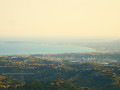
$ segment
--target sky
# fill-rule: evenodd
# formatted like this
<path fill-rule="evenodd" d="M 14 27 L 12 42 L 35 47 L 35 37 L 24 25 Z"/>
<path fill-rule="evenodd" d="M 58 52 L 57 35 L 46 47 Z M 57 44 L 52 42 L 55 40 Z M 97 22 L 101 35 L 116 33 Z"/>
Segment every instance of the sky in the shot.
<path fill-rule="evenodd" d="M 120 0 L 0 0 L 0 37 L 50 37 L 65 37 L 70 38 L 68 37 L 81 38 L 120 38 Z"/>

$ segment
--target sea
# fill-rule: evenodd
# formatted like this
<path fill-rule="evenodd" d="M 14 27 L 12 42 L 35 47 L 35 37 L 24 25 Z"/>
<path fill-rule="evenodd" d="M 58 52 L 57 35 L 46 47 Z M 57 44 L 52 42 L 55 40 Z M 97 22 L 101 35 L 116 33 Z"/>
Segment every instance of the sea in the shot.
<path fill-rule="evenodd" d="M 18 42 L 20 43 L 16 42 L 17 43 L 13 42 L 15 43 L 11 42 L 0 42 L 0 55 L 13 55 L 28 54 L 56 54 L 71 53 L 83 53 L 90 52 L 94 52 L 95 50 L 91 48 L 79 46 L 67 45 L 61 45 L 49 44 L 33 43 L 22 43 Z"/>

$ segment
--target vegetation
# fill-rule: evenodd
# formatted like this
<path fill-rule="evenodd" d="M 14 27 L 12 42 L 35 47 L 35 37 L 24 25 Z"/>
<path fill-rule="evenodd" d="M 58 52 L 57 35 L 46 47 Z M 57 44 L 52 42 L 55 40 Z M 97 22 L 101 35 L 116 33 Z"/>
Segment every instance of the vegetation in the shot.
<path fill-rule="evenodd" d="M 69 54 L 49 55 L 27 55 L 1 56 L 0 59 L 0 73 L 2 73 L 0 76 L 0 89 L 7 90 L 7 89 L 24 90 L 65 90 L 119 90 L 120 88 L 120 62 L 119 57 L 120 59 L 120 54 L 118 53 L 85 53 L 83 54 L 79 53 L 77 54 Z"/>

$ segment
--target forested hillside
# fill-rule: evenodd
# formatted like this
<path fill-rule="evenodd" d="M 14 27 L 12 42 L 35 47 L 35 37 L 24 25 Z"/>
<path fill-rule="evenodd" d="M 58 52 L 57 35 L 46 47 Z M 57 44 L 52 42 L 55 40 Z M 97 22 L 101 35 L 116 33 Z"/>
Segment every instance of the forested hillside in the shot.
<path fill-rule="evenodd" d="M 29 88 L 34 88 L 37 90 L 37 88 L 41 88 L 41 90 L 62 90 L 60 89 L 69 90 L 80 90 L 78 89 L 87 90 L 91 89 L 98 90 L 115 90 L 120 89 L 119 84 L 120 86 L 120 62 L 119 57 L 120 57 L 119 53 L 82 53 L 83 54 L 79 53 L 75 54 L 69 54 L 49 55 L 9 55 L 1 56 L 0 59 L 0 72 L 2 76 L 3 74 L 1 81 L 1 88 L 8 89 L 12 87 L 13 88 L 20 90 L 21 88 L 25 90 Z"/>

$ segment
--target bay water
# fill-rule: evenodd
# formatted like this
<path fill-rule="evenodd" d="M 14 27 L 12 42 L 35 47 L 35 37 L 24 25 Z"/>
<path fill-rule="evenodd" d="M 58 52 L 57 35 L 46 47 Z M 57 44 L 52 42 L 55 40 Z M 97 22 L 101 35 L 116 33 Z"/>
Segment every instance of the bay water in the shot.
<path fill-rule="evenodd" d="M 25 54 L 56 54 L 71 53 L 79 53 L 92 52 L 95 50 L 87 47 L 78 46 L 68 45 L 48 45 L 50 44 L 46 45 L 43 45 L 39 43 L 0 43 L 0 55 L 10 55 Z"/>

